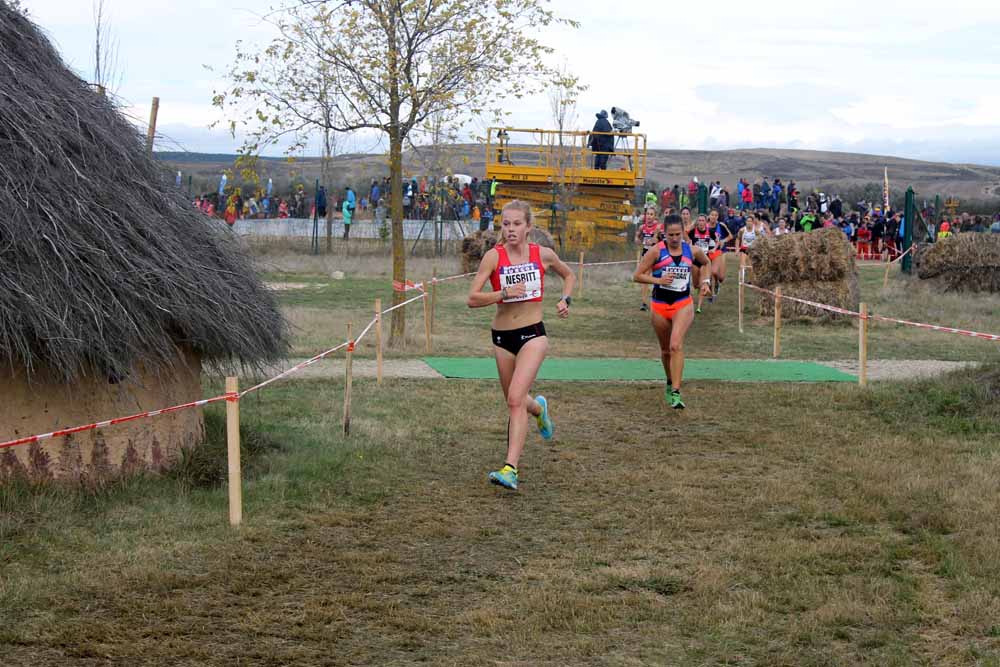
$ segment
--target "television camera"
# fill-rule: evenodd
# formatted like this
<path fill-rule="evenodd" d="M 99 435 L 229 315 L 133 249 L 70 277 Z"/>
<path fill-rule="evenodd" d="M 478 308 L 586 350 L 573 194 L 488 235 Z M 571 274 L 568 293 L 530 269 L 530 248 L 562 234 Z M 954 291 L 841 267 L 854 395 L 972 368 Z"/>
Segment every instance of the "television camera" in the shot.
<path fill-rule="evenodd" d="M 613 120 L 612 124 L 615 131 L 620 132 L 630 133 L 634 127 L 640 127 L 640 121 L 631 119 L 627 111 L 616 107 L 612 107 L 611 112 Z"/>

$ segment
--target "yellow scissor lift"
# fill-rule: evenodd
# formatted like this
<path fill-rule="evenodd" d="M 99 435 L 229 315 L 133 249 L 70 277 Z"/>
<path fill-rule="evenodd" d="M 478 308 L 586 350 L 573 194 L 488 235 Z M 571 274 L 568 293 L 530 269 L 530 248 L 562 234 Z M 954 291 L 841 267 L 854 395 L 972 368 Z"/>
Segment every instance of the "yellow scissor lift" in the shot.
<path fill-rule="evenodd" d="M 533 129 L 489 128 L 486 146 L 486 180 L 497 178 L 496 205 L 498 209 L 510 200 L 521 199 L 532 205 L 537 223 L 556 235 L 558 231 L 550 228 L 553 220 L 553 207 L 565 212 L 565 228 L 562 232 L 564 246 L 570 248 L 588 248 L 597 243 L 626 243 L 625 233 L 631 220 L 635 187 L 645 181 L 647 152 L 646 135 L 614 132 L 605 133 L 613 138 L 616 150 L 608 155 L 607 169 L 600 170 L 593 168 L 595 153 L 587 146 L 589 136 L 596 133 Z M 560 197 L 556 190 L 565 193 Z"/>

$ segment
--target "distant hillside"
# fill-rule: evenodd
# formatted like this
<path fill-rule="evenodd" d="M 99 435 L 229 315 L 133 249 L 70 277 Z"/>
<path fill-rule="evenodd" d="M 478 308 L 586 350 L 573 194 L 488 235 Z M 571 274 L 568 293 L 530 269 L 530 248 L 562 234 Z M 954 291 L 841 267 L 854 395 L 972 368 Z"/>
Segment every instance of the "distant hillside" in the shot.
<path fill-rule="evenodd" d="M 955 196 L 964 199 L 990 199 L 1000 197 L 1000 167 L 929 162 L 893 157 L 823 151 L 760 148 L 738 150 L 712 151 L 649 150 L 647 180 L 662 186 L 687 183 L 694 175 L 703 180 L 721 180 L 724 185 L 733 185 L 739 177 L 754 179 L 780 177 L 784 181 L 795 180 L 801 190 L 817 188 L 835 192 L 837 188 L 882 181 L 884 168 L 888 168 L 891 188 L 897 193 L 912 185 L 922 197 L 932 197 L 936 194 Z M 194 177 L 196 190 L 212 190 L 223 169 L 232 167 L 235 155 L 159 152 L 156 157 Z M 362 188 L 371 178 L 388 174 L 387 156 L 371 154 L 353 154 L 334 157 L 333 181 L 337 188 L 347 184 Z M 286 158 L 263 158 L 259 170 L 263 176 L 273 178 L 277 187 L 283 189 L 292 178 L 311 183 L 319 176 L 319 158 L 300 158 L 290 163 Z M 484 148 L 477 145 L 464 144 L 445 147 L 452 172 L 482 177 L 485 166 Z M 426 151 L 419 154 L 409 150 L 403 157 L 406 175 L 428 173 Z"/>

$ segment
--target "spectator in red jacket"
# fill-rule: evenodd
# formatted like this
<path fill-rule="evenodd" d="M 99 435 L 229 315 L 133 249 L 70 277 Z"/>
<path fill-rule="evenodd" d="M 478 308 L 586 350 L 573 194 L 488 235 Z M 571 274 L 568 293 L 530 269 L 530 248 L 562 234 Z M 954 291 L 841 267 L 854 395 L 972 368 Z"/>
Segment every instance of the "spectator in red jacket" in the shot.
<path fill-rule="evenodd" d="M 675 196 L 671 188 L 664 187 L 660 195 L 661 211 L 666 212 L 668 208 L 674 207 L 675 201 Z"/>

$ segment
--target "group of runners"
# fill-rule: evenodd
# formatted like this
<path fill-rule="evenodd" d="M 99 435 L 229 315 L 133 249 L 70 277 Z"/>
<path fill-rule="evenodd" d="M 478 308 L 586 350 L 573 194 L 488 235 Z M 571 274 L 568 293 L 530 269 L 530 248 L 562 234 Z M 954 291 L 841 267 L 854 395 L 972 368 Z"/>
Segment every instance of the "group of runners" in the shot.
<path fill-rule="evenodd" d="M 515 491 L 518 486 L 518 463 L 525 444 L 530 420 L 533 416 L 542 439 L 552 439 L 554 427 L 546 397 L 529 394 L 549 346 L 543 319 L 543 301 L 546 274 L 556 273 L 562 280 L 562 295 L 555 308 L 558 318 L 569 316 L 576 276 L 552 249 L 527 242 L 533 221 L 530 205 L 515 199 L 501 209 L 500 236 L 496 246 L 485 254 L 470 287 L 467 303 L 470 308 L 498 306 L 492 322 L 491 339 L 501 386 L 508 408 L 507 452 L 502 467 L 487 474 L 490 482 Z M 692 224 L 690 210 L 684 207 L 679 214 L 668 212 L 660 223 L 655 207 L 647 207 L 637 236 L 644 250 L 632 279 L 639 284 L 652 286 L 648 307 L 644 300 L 642 308 L 651 310 L 651 323 L 658 341 L 666 378 L 665 399 L 671 408 L 684 409 L 681 392 L 684 364 L 684 338 L 705 298 L 711 299 L 725 279 L 724 245 L 734 237 L 714 213 L 698 216 Z M 738 232 L 737 245 L 743 254 L 766 232 L 750 221 Z M 692 285 L 699 289 L 698 305 L 694 303 Z"/>

